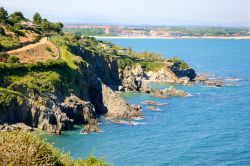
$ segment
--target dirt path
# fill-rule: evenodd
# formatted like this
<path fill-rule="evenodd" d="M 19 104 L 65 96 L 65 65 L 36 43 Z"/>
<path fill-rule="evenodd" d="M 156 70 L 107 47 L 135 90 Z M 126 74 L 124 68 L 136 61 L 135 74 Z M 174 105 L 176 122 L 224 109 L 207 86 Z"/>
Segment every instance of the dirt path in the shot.
<path fill-rule="evenodd" d="M 32 49 L 39 46 L 43 44 L 52 44 L 52 43 L 48 41 L 46 37 L 45 37 L 41 39 L 40 40 L 40 41 L 36 43 L 27 45 L 21 48 L 20 48 L 6 52 L 9 54 L 13 54 L 24 51 Z"/>
<path fill-rule="evenodd" d="M 59 58 L 59 51 L 57 47 L 53 45 L 50 41 L 49 42 L 45 36 L 44 38 L 40 39 L 40 41 L 36 43 L 32 44 L 30 44 L 21 48 L 9 51 L 6 53 L 12 56 L 16 56 L 19 57 L 20 61 L 20 63 L 30 63 L 41 62 L 49 60 L 54 60 Z"/>

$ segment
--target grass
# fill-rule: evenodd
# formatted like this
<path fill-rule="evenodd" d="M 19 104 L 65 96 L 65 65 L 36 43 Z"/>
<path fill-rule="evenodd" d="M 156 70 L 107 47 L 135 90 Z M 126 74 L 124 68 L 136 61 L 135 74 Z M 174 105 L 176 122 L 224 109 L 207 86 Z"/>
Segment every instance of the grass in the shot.
<path fill-rule="evenodd" d="M 145 71 L 157 71 L 166 66 L 167 65 L 163 62 L 150 62 L 143 61 L 139 62 L 139 63 Z"/>
<path fill-rule="evenodd" d="M 179 58 L 178 57 L 175 57 L 167 59 L 167 61 L 175 64 L 178 68 L 183 69 L 185 69 L 183 70 L 187 69 L 191 67 L 185 62 Z"/>
<path fill-rule="evenodd" d="M 75 55 L 68 51 L 66 47 L 65 48 L 64 46 L 60 48 L 61 55 L 61 59 L 65 61 L 68 66 L 73 69 L 78 69 L 78 67 L 75 63 L 75 61 L 80 60 L 80 59 L 75 56 Z"/>
<path fill-rule="evenodd" d="M 11 89 L 15 89 L 15 87 L 25 87 L 29 89 L 36 90 L 36 91 L 41 93 L 48 92 L 55 92 L 56 88 L 57 85 L 61 82 L 61 78 L 59 74 L 55 72 L 51 71 L 46 71 L 48 72 L 32 72 L 24 76 L 20 77 L 15 76 L 13 77 L 9 77 L 13 83 L 8 87 Z"/>
<path fill-rule="evenodd" d="M 9 49 L 7 50 L 16 48 L 20 45 L 19 44 L 18 38 L 13 37 L 3 36 L 0 35 L 0 52 L 2 48 L 3 49 Z"/>
<path fill-rule="evenodd" d="M 62 152 L 58 150 L 37 136 L 27 132 L 23 131 L 13 131 L 11 132 L 1 132 L 0 135 L 0 165 L 45 165 L 50 166 L 48 165 L 55 166 L 53 165 L 62 166 L 109 166 L 102 160 L 97 159 L 91 156 L 84 160 L 79 159 L 74 161 L 69 155 Z"/>

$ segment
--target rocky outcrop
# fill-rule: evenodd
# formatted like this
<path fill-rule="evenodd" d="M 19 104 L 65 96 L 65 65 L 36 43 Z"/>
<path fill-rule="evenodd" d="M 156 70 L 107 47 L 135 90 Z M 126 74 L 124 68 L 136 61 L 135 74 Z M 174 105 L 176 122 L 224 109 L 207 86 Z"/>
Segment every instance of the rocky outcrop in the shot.
<path fill-rule="evenodd" d="M 75 124 L 85 124 L 89 122 L 93 119 L 96 119 L 96 113 L 94 105 L 90 102 L 88 101 L 84 101 L 77 97 L 73 95 L 71 96 L 66 98 L 62 104 L 60 104 L 60 109 L 61 107 L 62 112 L 66 113 L 67 116 L 71 119 L 73 119 Z"/>
<path fill-rule="evenodd" d="M 132 105 L 128 105 L 122 97 L 107 86 L 103 84 L 102 85 L 102 97 L 104 106 L 106 107 L 108 111 L 106 114 L 107 116 L 115 118 L 131 118 L 142 117 L 142 114 L 140 110 L 140 107 Z"/>
<path fill-rule="evenodd" d="M 152 91 L 151 89 L 150 94 L 152 97 L 165 99 L 168 98 L 161 90 L 155 89 L 153 90 Z"/>
<path fill-rule="evenodd" d="M 122 82 L 122 88 L 120 88 L 120 90 L 129 91 L 139 91 L 139 90 L 141 87 L 142 81 L 144 78 L 144 72 L 140 64 L 137 64 L 137 65 L 130 67 L 131 66 L 126 66 L 124 70 L 121 70 L 120 68 L 120 78 Z"/>
<path fill-rule="evenodd" d="M 179 78 L 183 77 L 187 77 L 191 80 L 193 80 L 196 76 L 195 70 L 191 68 L 189 68 L 183 69 L 178 66 L 178 63 L 173 63 L 173 64 L 170 68 L 171 71 Z"/>
<path fill-rule="evenodd" d="M 73 120 L 68 117 L 67 117 L 66 113 L 63 113 L 59 107 L 52 109 L 44 107 L 46 106 L 41 106 L 39 105 L 37 106 L 33 106 L 31 110 L 32 114 L 32 119 L 33 124 L 32 126 L 45 130 L 50 133 L 59 134 L 60 134 L 62 130 L 67 130 L 72 128 L 73 126 Z"/>
<path fill-rule="evenodd" d="M 146 73 L 147 78 L 149 81 L 156 82 L 162 82 L 172 84 L 176 84 L 191 85 L 193 80 L 195 73 L 193 73 L 194 75 L 190 74 L 193 69 L 181 70 L 182 69 L 173 68 L 173 72 L 172 69 L 172 67 L 164 67 L 157 71 L 150 71 Z"/>
<path fill-rule="evenodd" d="M 178 79 L 174 73 L 170 70 L 168 70 L 170 69 L 166 67 L 164 68 L 163 68 L 157 71 L 150 71 L 146 73 L 146 74 L 150 81 L 157 81 L 169 83 L 174 83 L 178 82 Z"/>
<path fill-rule="evenodd" d="M 195 79 L 196 82 L 199 83 L 203 84 L 207 86 L 216 87 L 222 87 L 224 83 L 225 82 L 221 79 L 210 79 L 211 75 L 212 74 L 199 74 Z"/>
<path fill-rule="evenodd" d="M 17 123 L 15 124 L 6 124 L 0 125 L 0 131 L 7 131 L 20 130 L 24 130 L 29 132 L 34 131 L 33 128 L 23 123 Z"/>
<path fill-rule="evenodd" d="M 162 91 L 163 93 L 168 95 L 169 96 L 178 96 L 182 97 L 190 95 L 189 93 L 184 91 L 175 89 L 173 86 L 170 87 L 163 90 Z"/>

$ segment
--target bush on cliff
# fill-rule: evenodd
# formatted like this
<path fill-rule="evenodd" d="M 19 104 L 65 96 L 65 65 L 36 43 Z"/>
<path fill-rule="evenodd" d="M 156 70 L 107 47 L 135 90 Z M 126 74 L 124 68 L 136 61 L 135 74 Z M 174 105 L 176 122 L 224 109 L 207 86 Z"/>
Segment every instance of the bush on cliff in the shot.
<path fill-rule="evenodd" d="M 75 160 L 71 159 L 69 155 L 59 151 L 51 145 L 47 143 L 43 140 L 36 136 L 30 133 L 23 131 L 13 131 L 11 132 L 0 132 L 0 165 L 48 165 L 55 166 L 53 165 L 64 166 L 109 166 L 102 160 L 100 160 L 93 157 L 89 157 L 85 160 L 79 160 L 81 159 Z"/>
<path fill-rule="evenodd" d="M 175 64 L 178 68 L 186 70 L 184 69 L 186 69 L 190 68 L 188 64 L 179 58 L 178 57 L 175 57 L 167 59 L 167 61 Z"/>

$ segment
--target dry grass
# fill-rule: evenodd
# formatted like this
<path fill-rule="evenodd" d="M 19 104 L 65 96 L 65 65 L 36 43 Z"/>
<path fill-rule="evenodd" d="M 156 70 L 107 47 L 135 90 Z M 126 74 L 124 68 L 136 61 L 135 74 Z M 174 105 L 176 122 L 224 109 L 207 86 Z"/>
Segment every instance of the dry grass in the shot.
<path fill-rule="evenodd" d="M 17 166 L 24 166 L 22 165 L 29 166 L 57 166 L 111 166 L 107 164 L 102 160 L 96 159 L 95 157 L 91 156 L 84 160 L 79 159 L 75 160 L 71 159 L 69 155 L 59 151 L 49 144 L 44 141 L 38 137 L 32 134 L 25 131 L 14 131 L 10 132 L 0 132 L 0 165 Z"/>
<path fill-rule="evenodd" d="M 50 42 L 45 38 L 43 38 L 37 43 L 28 45 L 18 49 L 6 52 L 10 55 L 16 56 L 20 59 L 20 63 L 29 63 L 42 62 L 44 61 L 58 59 L 59 57 L 58 58 L 59 53 L 57 48 Z M 48 51 L 49 50 L 51 51 Z"/>
<path fill-rule="evenodd" d="M 22 36 L 19 37 L 19 42 L 22 43 L 31 42 L 36 38 L 34 37 L 38 36 L 36 33 L 25 30 L 22 31 L 26 34 L 25 35 L 24 37 Z"/>

